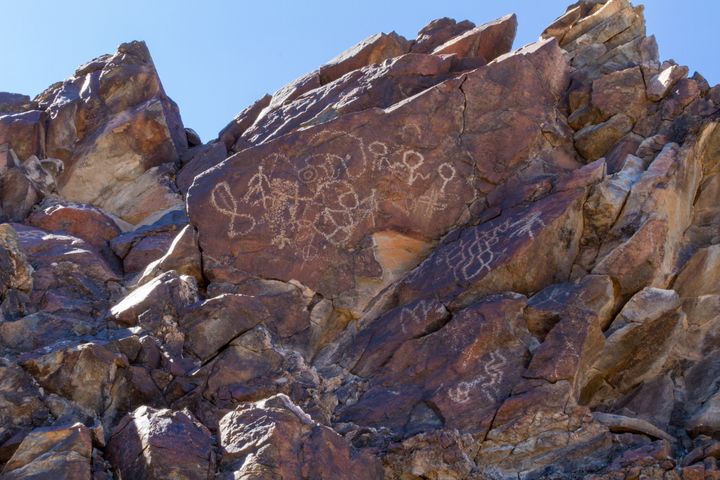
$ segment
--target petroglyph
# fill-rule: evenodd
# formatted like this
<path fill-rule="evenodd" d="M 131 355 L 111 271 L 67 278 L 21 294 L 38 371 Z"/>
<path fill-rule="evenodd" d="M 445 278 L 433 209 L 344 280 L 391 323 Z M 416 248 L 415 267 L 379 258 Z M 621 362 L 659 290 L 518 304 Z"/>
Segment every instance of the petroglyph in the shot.
<path fill-rule="evenodd" d="M 228 228 L 228 237 L 233 238 L 248 233 L 255 227 L 255 220 L 249 215 L 241 213 L 237 202 L 231 193 L 230 188 L 227 182 L 221 182 L 216 185 L 211 194 L 211 203 L 214 208 L 221 213 L 230 217 Z"/>
<path fill-rule="evenodd" d="M 474 391 L 485 397 L 486 400 L 493 403 L 497 401 L 503 379 L 503 370 L 507 363 L 506 357 L 499 351 L 490 352 L 488 360 L 482 366 L 483 374 L 470 381 L 464 381 L 459 383 L 454 387 L 449 388 L 447 393 L 450 399 L 455 403 L 462 404 L 469 402 Z"/>
<path fill-rule="evenodd" d="M 412 306 L 407 306 L 402 309 L 400 315 L 400 323 L 402 332 L 407 334 L 407 327 L 412 324 L 415 325 L 424 321 L 433 313 L 442 313 L 443 309 L 443 306 L 437 302 L 423 299 Z"/>
<path fill-rule="evenodd" d="M 525 236 L 535 239 L 535 234 L 544 224 L 541 218 L 542 212 L 536 211 L 516 220 L 507 219 L 491 228 L 474 227 L 463 232 L 456 241 L 426 260 L 429 264 L 451 272 L 454 280 L 460 282 L 468 282 L 473 281 L 491 270 L 500 258 L 508 252 L 502 241 Z M 420 280 L 425 276 L 422 265 L 407 278 L 409 282 Z"/>
<path fill-rule="evenodd" d="M 455 167 L 451 164 L 446 162 L 440 165 L 437 170 L 439 176 L 442 178 L 443 182 L 439 192 L 444 193 L 447 186 L 456 176 L 456 171 Z"/>
<path fill-rule="evenodd" d="M 414 213 L 430 219 L 435 213 L 446 209 L 451 195 L 447 192 L 451 183 L 459 180 L 456 169 L 452 164 L 446 162 L 433 169 L 421 152 L 388 142 L 374 141 L 367 145 L 364 139 L 350 132 L 323 132 L 311 138 L 308 143 L 313 152 L 301 159 L 272 154 L 260 161 L 256 171 L 245 185 L 231 185 L 226 181 L 219 182 L 212 191 L 210 200 L 213 207 L 228 218 L 227 234 L 231 238 L 242 237 L 261 227 L 271 232 L 271 243 L 279 249 L 292 246 L 298 250 L 304 260 L 310 260 L 319 254 L 316 239 L 320 238 L 336 248 L 349 248 L 359 227 L 374 228 L 380 202 L 390 195 L 397 195 L 399 186 L 392 183 L 383 184 L 383 189 L 373 188 L 364 192 L 358 190 L 361 185 L 374 184 L 378 181 L 367 181 L 360 177 L 377 175 L 379 180 L 388 173 L 399 178 L 408 186 L 420 187 L 425 193 L 406 205 L 395 203 L 395 207 L 407 215 Z"/>

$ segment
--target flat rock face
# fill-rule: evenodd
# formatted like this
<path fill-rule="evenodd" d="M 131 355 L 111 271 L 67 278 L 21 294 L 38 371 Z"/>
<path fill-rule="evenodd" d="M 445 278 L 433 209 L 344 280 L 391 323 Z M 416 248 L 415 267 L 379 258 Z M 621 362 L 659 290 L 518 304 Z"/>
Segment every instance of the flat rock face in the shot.
<path fill-rule="evenodd" d="M 408 40 L 394 32 L 376 34 L 244 109 L 207 144 L 182 123 L 176 106 L 165 94 L 145 43 L 131 42 L 95 59 L 35 98 L 0 92 L 0 223 L 0 249 L 0 478 L 186 479 L 387 479 L 391 480 L 719 478 L 720 436 L 720 89 L 671 59 L 661 63 L 655 38 L 646 34 L 643 8 L 624 0 L 584 0 L 572 5 L 532 43 L 511 51 L 518 22 L 513 14 L 486 23 L 437 18 Z"/>
<path fill-rule="evenodd" d="M 209 278 L 235 282 L 249 276 L 295 279 L 328 297 L 349 296 L 345 302 L 353 306 L 362 302 L 355 299 L 369 281 L 383 286 L 387 267 L 381 263 L 382 253 L 375 236 L 376 232 L 397 231 L 425 242 L 434 242 L 467 214 L 466 205 L 483 195 L 476 179 L 487 176 L 493 183 L 505 177 L 528 153 L 551 149 L 538 124 L 552 128 L 554 93 L 563 89 L 566 77 L 563 56 L 554 42 L 545 42 L 456 80 L 447 81 L 391 109 L 356 113 L 240 153 L 198 178 L 188 194 L 189 214 L 198 231 Z M 493 117 L 497 108 L 508 109 L 500 128 L 492 131 L 477 130 L 473 127 Z M 486 97 L 488 90 L 497 92 L 496 102 L 507 102 L 501 106 L 479 101 Z M 514 75 L 515 81 L 509 85 L 499 80 Z M 260 244 L 272 246 L 258 251 Z"/>

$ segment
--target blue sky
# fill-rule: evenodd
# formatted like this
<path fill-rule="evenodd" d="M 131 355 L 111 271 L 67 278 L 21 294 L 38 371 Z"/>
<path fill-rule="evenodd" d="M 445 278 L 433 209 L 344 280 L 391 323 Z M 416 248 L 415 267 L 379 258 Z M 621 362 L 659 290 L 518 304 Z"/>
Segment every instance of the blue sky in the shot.
<path fill-rule="evenodd" d="M 48 0 L 8 0 L 1 2 L 3 15 L 3 46 L 0 50 L 0 90 L 35 95 L 52 83 L 68 77 L 76 67 L 101 54 L 112 52 L 119 43 L 135 39 L 145 40 L 148 44 L 167 92 L 179 105 L 185 125 L 196 129 L 204 140 L 210 140 L 239 111 L 265 93 L 271 93 L 289 81 L 317 67 L 343 50 L 373 33 L 395 31 L 411 39 L 430 20 L 444 16 L 470 20 L 480 24 L 511 12 L 518 13 L 519 26 L 516 47 L 535 40 L 546 25 L 563 12 L 571 0 L 417 0 L 413 1 L 371 0 L 350 3 L 326 0 L 205 1 L 203 5 L 185 0 L 126 0 L 122 2 L 71 0 L 60 2 Z M 656 34 L 662 58 L 671 58 L 700 72 L 713 84 L 720 82 L 720 63 L 716 54 L 720 49 L 720 36 L 714 33 L 720 13 L 720 2 L 713 0 L 649 0 L 645 2 L 648 33 Z"/>

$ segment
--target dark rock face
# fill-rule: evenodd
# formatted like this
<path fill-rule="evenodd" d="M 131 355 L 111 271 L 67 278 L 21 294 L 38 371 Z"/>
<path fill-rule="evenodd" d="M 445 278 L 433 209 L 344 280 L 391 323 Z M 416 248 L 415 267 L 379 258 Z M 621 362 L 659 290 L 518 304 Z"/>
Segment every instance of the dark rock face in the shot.
<path fill-rule="evenodd" d="M 165 478 L 192 479 L 214 478 L 214 452 L 212 448 L 210 432 L 188 412 L 183 411 L 157 410 L 147 407 L 140 407 L 120 421 L 113 432 L 107 447 L 108 458 L 118 476 L 130 479 L 161 479 Z"/>
<path fill-rule="evenodd" d="M 518 22 L 513 14 L 482 25 L 444 18 L 429 22 L 412 41 L 393 33 L 372 35 L 324 65 L 244 109 L 208 144 L 183 125 L 175 104 L 166 96 L 144 43 L 122 44 L 114 54 L 98 57 L 34 99 L 0 92 L 0 221 L 0 251 L 0 478 L 375 479 L 517 479 L 720 478 L 720 381 L 720 127 L 720 90 L 673 61 L 660 62 L 654 37 L 646 35 L 642 8 L 623 0 L 589 0 L 576 3 L 542 33 L 541 40 L 510 52 Z"/>

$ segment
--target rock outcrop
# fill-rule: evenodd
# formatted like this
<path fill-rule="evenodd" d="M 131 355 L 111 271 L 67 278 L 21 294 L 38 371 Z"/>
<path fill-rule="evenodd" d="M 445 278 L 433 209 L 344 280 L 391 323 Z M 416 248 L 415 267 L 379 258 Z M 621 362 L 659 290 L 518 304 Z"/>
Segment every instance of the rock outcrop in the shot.
<path fill-rule="evenodd" d="M 392 32 L 374 35 L 242 111 L 207 144 L 183 124 L 176 105 L 166 96 L 145 43 L 131 42 L 88 63 L 35 98 L 0 93 L 0 317 L 0 466 L 2 479 L 49 478 L 437 479 L 720 478 L 720 272 L 720 89 L 671 59 L 661 63 L 655 38 L 646 34 L 643 9 L 625 0 L 583 0 L 569 7 L 535 42 L 512 51 L 517 19 L 513 14 L 481 25 L 444 18 L 432 21 L 411 40 Z"/>

